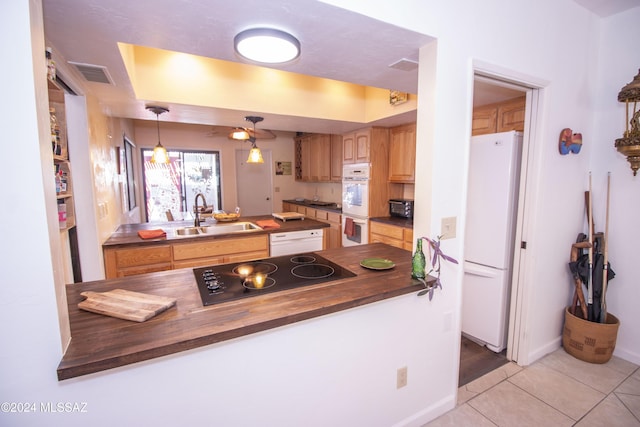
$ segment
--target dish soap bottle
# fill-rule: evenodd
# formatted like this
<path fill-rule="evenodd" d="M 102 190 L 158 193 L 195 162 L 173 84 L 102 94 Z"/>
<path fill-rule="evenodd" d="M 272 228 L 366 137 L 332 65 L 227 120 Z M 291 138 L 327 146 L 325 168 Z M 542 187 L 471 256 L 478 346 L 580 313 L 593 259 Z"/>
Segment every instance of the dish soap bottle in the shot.
<path fill-rule="evenodd" d="M 417 247 L 412 259 L 412 278 L 417 279 L 425 279 L 426 275 L 425 271 L 426 263 L 426 259 L 422 249 L 422 240 L 420 237 L 417 241 Z"/>

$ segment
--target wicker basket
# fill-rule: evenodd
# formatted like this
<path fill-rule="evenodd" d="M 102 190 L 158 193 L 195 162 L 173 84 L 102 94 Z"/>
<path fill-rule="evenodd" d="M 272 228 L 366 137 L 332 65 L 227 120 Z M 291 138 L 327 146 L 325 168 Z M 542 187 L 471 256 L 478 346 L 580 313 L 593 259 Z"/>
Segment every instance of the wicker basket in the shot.
<path fill-rule="evenodd" d="M 563 331 L 563 346 L 566 352 L 579 359 L 591 363 L 596 363 L 600 364 L 608 362 L 611 358 L 614 350 L 617 338 L 617 334 L 620 323 L 618 319 L 612 313 L 607 313 L 606 323 L 591 322 L 570 313 L 569 308 L 565 309 L 565 323 Z"/>

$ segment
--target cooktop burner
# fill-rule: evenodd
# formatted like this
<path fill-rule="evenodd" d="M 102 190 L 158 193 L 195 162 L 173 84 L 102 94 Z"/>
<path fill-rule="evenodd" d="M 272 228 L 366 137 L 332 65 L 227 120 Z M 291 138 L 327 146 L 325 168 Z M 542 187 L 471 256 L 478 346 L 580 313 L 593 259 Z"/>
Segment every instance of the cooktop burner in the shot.
<path fill-rule="evenodd" d="M 335 280 L 355 276 L 352 272 L 338 265 L 315 253 L 305 253 L 269 258 L 261 260 L 194 268 L 193 270 L 202 300 L 205 306 L 277 291 Z"/>

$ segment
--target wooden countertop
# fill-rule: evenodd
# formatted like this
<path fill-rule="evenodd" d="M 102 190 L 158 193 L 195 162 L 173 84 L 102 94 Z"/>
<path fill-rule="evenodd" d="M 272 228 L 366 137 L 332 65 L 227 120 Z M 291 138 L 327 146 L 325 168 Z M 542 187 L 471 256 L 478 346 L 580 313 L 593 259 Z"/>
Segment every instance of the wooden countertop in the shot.
<path fill-rule="evenodd" d="M 63 380 L 188 350 L 332 313 L 421 290 L 423 285 L 411 278 L 411 253 L 382 243 L 334 249 L 318 252 L 324 257 L 356 273 L 354 277 L 263 295 L 206 307 L 202 304 L 192 269 L 182 269 L 100 281 L 69 284 L 66 288 L 72 339 L 57 369 L 58 379 Z M 178 299 L 176 305 L 145 322 L 139 323 L 110 317 L 80 310 L 76 305 L 84 299 L 79 293 L 86 291 L 102 292 L 114 289 L 123 289 L 169 297 Z M 392 260 L 396 265 L 392 269 L 380 271 L 364 269 L 359 262 L 367 257 L 380 257 Z"/>
<path fill-rule="evenodd" d="M 191 236 L 177 236 L 174 231 L 177 228 L 194 226 L 193 220 L 158 222 L 147 223 L 125 224 L 121 225 L 103 244 L 103 248 L 124 245 L 150 245 L 168 241 L 200 241 L 204 239 L 210 239 L 236 237 L 294 231 L 324 228 L 331 226 L 327 223 L 307 218 L 300 220 L 290 220 L 284 222 L 276 219 L 269 215 L 259 216 L 241 217 L 239 221 L 255 222 L 261 220 L 273 220 L 280 225 L 280 228 L 250 231 L 248 232 L 211 235 Z M 143 239 L 138 236 L 137 232 L 141 230 L 151 230 L 153 229 L 161 229 L 166 231 L 166 237 L 157 239 Z M 209 220 L 202 222 L 202 225 L 212 225 L 216 223 Z"/>
<path fill-rule="evenodd" d="M 374 217 L 370 218 L 370 221 L 384 223 L 400 227 L 405 228 L 413 229 L 413 219 L 404 218 L 398 217 L 386 216 L 388 217 Z"/>
<path fill-rule="evenodd" d="M 329 212 L 342 213 L 342 208 L 338 207 L 336 203 L 329 202 L 315 201 L 306 199 L 302 201 L 296 200 L 283 200 L 284 203 L 288 203 L 293 204 L 304 206 L 320 210 L 331 211 Z"/>

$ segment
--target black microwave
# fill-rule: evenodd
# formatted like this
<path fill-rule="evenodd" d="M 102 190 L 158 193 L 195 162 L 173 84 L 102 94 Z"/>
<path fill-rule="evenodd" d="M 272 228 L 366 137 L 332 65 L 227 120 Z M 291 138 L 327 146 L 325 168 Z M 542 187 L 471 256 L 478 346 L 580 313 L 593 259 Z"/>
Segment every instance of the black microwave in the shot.
<path fill-rule="evenodd" d="M 389 199 L 389 212 L 390 216 L 407 218 L 411 219 L 413 218 L 414 202 L 413 200 L 403 199 Z"/>

